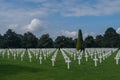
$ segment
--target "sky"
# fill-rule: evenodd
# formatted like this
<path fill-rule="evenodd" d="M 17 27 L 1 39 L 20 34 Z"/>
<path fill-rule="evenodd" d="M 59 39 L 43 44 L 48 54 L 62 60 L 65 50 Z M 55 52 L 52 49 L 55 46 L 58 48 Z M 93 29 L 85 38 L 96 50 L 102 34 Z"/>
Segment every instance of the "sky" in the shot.
<path fill-rule="evenodd" d="M 0 34 L 4 34 L 8 29 L 13 29 L 16 33 L 20 34 L 24 34 L 24 33 L 29 31 L 36 35 L 37 37 L 41 37 L 40 36 L 47 33 L 54 39 L 58 36 L 59 36 L 63 35 L 67 37 L 71 37 L 76 38 L 77 36 L 78 29 L 81 29 L 84 37 L 86 37 L 89 35 L 95 36 L 101 34 L 103 35 L 106 29 L 110 27 L 112 27 L 117 30 L 115 31 L 118 33 L 120 33 L 120 0 L 0 0 Z"/>

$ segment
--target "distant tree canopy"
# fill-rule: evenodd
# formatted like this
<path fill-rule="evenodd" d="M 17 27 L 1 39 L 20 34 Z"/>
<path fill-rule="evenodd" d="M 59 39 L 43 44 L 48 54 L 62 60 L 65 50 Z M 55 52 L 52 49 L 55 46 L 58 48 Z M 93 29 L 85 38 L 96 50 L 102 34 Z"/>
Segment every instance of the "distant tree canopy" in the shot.
<path fill-rule="evenodd" d="M 34 35 L 30 32 L 26 32 L 28 33 L 24 33 L 22 40 L 22 46 L 25 48 L 36 48 L 37 43 L 38 45 L 38 40 L 35 35 Z"/>
<path fill-rule="evenodd" d="M 92 37 L 94 36 L 88 35 L 83 41 L 82 37 L 82 33 L 80 29 L 79 32 L 79 39 L 74 39 L 70 37 L 60 36 L 56 36 L 58 37 L 54 40 L 48 35 L 50 34 L 44 34 L 39 38 L 36 37 L 33 33 L 29 32 L 27 32 L 22 35 L 23 34 L 18 34 L 14 31 L 12 29 L 8 29 L 5 34 L 1 35 L 0 33 L 0 48 L 74 48 L 78 46 L 76 44 L 78 43 L 80 48 L 96 48 L 94 47 L 100 48 L 104 47 L 105 48 L 114 48 L 112 47 L 120 48 L 120 34 L 116 33 L 116 30 L 113 28 L 111 27 L 107 29 L 103 35 L 99 35 Z M 79 41 L 80 39 L 80 43 L 76 41 Z"/>
<path fill-rule="evenodd" d="M 52 38 L 50 38 L 49 34 L 43 34 L 38 41 L 38 43 L 37 47 L 42 48 L 53 48 L 53 42 Z"/>
<path fill-rule="evenodd" d="M 3 35 L 2 42 L 4 43 L 1 43 L 2 46 L 6 48 L 16 48 L 21 47 L 21 40 L 18 35 L 18 34 L 15 33 L 15 32 L 10 29 L 8 29 L 8 31 Z"/>
<path fill-rule="evenodd" d="M 108 28 L 105 32 L 104 37 L 103 41 L 104 39 L 104 47 L 118 47 L 119 45 L 118 46 L 120 39 L 119 38 L 119 34 L 116 33 L 116 30 L 110 27 L 111 28 Z"/>
<path fill-rule="evenodd" d="M 84 43 L 86 48 L 87 47 L 91 47 L 89 48 L 95 47 L 95 41 L 93 37 L 94 36 L 89 36 L 87 38 L 86 36 Z"/>
<path fill-rule="evenodd" d="M 97 47 L 102 48 L 100 47 L 109 48 L 115 48 L 113 47 L 119 48 L 120 46 L 120 34 L 118 34 L 114 28 L 111 27 L 107 29 L 103 35 L 97 35 L 95 39 L 91 36 L 86 37 L 84 41 L 85 47 L 91 48 L 92 47 Z"/>
<path fill-rule="evenodd" d="M 92 46 L 95 47 L 100 47 L 98 48 L 104 47 L 103 41 L 104 43 L 103 39 L 105 38 L 101 35 L 97 35 L 95 40 L 94 41 L 96 45 Z"/>
<path fill-rule="evenodd" d="M 54 43 L 54 47 L 59 48 L 74 48 L 75 46 L 75 40 L 74 40 L 71 38 L 70 38 L 63 36 L 59 36 L 55 39 Z"/>

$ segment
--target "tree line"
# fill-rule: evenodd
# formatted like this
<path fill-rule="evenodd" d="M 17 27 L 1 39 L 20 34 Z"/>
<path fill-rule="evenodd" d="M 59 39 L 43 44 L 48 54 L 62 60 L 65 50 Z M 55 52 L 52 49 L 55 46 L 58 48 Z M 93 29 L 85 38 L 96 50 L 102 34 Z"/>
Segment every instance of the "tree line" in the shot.
<path fill-rule="evenodd" d="M 14 31 L 12 29 L 8 29 L 5 34 L 1 35 L 0 33 L 0 48 L 75 48 L 76 46 L 77 39 L 74 39 L 70 37 L 60 36 L 56 36 L 58 37 L 54 40 L 48 35 L 50 34 L 44 34 L 39 38 L 36 37 L 33 33 L 29 32 L 27 32 L 22 35 L 23 34 L 18 34 Z M 107 29 L 103 35 L 98 35 L 94 38 L 93 36 L 89 35 L 83 40 L 83 44 L 85 48 L 104 48 L 102 47 L 107 48 L 120 47 L 120 34 L 116 33 L 116 30 L 113 28 L 111 27 Z"/>

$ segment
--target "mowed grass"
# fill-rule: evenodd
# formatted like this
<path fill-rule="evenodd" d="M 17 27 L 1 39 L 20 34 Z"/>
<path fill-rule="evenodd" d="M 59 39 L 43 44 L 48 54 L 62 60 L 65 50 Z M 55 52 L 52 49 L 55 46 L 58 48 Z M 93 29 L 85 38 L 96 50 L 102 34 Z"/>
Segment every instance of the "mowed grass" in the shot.
<path fill-rule="evenodd" d="M 94 61 L 89 58 L 88 62 L 86 62 L 84 56 L 83 58 L 80 65 L 78 65 L 78 61 L 76 60 L 75 62 L 71 57 L 72 62 L 70 64 L 70 70 L 67 69 L 67 66 L 62 55 L 60 51 L 59 50 L 57 57 L 54 68 L 53 66 L 52 68 L 51 60 L 51 56 L 46 59 L 48 60 L 43 60 L 43 64 L 40 65 L 39 62 L 39 58 L 37 61 L 34 56 L 31 63 L 29 62 L 29 58 L 27 56 L 27 52 L 24 58 L 24 61 L 21 62 L 20 57 L 17 57 L 16 61 L 15 59 L 14 61 L 13 56 L 10 56 L 10 59 L 7 58 L 7 54 L 3 60 L 1 55 L 0 58 L 0 80 L 119 80 L 120 78 L 120 64 L 118 65 L 116 65 L 114 58 L 116 54 L 117 53 L 114 53 L 108 58 L 96 67 L 94 65 Z"/>

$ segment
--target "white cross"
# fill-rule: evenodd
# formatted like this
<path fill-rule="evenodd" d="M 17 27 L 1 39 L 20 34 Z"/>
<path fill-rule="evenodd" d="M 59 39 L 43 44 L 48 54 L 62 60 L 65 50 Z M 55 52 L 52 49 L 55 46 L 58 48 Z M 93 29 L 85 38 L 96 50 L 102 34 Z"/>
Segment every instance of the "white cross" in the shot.
<path fill-rule="evenodd" d="M 81 56 L 78 56 L 78 64 L 80 64 Z"/>
<path fill-rule="evenodd" d="M 21 54 L 21 61 L 23 61 L 23 54 Z"/>
<path fill-rule="evenodd" d="M 105 60 L 105 53 L 103 53 L 103 60 Z"/>
<path fill-rule="evenodd" d="M 68 58 L 66 62 L 67 62 L 67 68 L 70 69 L 70 64 L 71 60 Z"/>
<path fill-rule="evenodd" d="M 119 61 L 119 57 L 115 57 L 116 63 L 117 65 Z"/>
<path fill-rule="evenodd" d="M 56 58 L 52 58 L 51 60 L 52 62 L 52 66 L 56 65 L 54 64 L 55 60 L 55 59 Z"/>
<path fill-rule="evenodd" d="M 38 53 L 36 53 L 36 59 L 38 59 Z"/>
<path fill-rule="evenodd" d="M 88 61 L 88 57 L 87 53 L 85 54 L 86 62 Z"/>
<path fill-rule="evenodd" d="M 44 54 L 44 60 L 46 60 L 46 54 Z"/>
<path fill-rule="evenodd" d="M 97 65 L 98 58 L 97 60 L 96 55 L 94 59 L 93 59 L 95 63 L 95 68 Z"/>
<path fill-rule="evenodd" d="M 40 54 L 39 61 L 40 59 L 40 64 L 42 64 L 42 56 Z"/>
<path fill-rule="evenodd" d="M 32 60 L 32 56 L 30 55 L 29 55 L 30 62 L 32 62 L 31 58 Z"/>
<path fill-rule="evenodd" d="M 76 54 L 74 52 L 74 60 L 76 60 Z"/>
<path fill-rule="evenodd" d="M 90 57 L 91 55 L 91 59 L 93 59 L 93 54 L 91 52 Z"/>
<path fill-rule="evenodd" d="M 100 53 L 99 58 L 101 64 L 102 62 L 102 55 Z"/>
<path fill-rule="evenodd" d="M 4 60 L 4 56 L 5 52 L 2 53 L 2 57 Z"/>
<path fill-rule="evenodd" d="M 8 50 L 8 60 L 10 55 L 10 54 Z"/>
<path fill-rule="evenodd" d="M 71 57 L 73 57 L 73 53 L 71 53 Z"/>
<path fill-rule="evenodd" d="M 14 52 L 14 61 L 16 58 L 16 54 Z"/>

